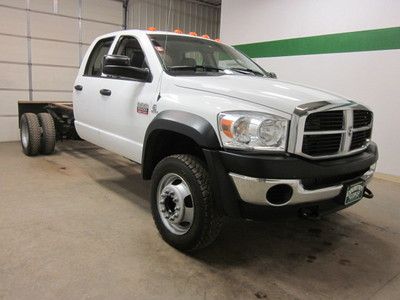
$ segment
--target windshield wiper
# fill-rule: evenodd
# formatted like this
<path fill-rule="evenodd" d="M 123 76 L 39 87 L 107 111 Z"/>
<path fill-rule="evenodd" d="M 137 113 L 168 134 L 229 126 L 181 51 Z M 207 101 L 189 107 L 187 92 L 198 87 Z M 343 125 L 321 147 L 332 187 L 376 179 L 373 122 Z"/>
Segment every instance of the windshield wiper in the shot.
<path fill-rule="evenodd" d="M 210 66 L 196 65 L 194 66 L 171 66 L 166 68 L 169 70 L 175 71 L 186 70 L 191 70 L 195 71 L 199 70 L 206 71 L 212 70 L 219 71 L 223 71 L 225 70 L 217 67 Z"/>
<path fill-rule="evenodd" d="M 258 76 L 264 76 L 264 74 L 260 72 L 247 68 L 233 67 L 228 69 L 231 70 L 236 71 L 243 74 L 249 74 L 251 73 Z"/>

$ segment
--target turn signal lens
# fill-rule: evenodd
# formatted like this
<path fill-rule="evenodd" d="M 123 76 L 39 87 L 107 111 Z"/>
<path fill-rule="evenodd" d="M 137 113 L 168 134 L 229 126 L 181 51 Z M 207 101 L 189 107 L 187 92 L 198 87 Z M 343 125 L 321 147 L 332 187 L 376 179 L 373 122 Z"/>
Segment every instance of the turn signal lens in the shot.
<path fill-rule="evenodd" d="M 232 138 L 233 138 L 233 135 L 231 129 L 233 122 L 232 120 L 226 119 L 221 119 L 221 128 L 223 132 L 227 137 Z"/>

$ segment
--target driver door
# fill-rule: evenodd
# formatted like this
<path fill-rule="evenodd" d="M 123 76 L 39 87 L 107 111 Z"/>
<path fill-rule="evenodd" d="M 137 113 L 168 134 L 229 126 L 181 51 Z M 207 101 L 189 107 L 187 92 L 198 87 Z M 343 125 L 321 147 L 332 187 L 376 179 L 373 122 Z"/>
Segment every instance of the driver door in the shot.
<path fill-rule="evenodd" d="M 144 137 L 147 127 L 151 120 L 150 111 L 151 105 L 156 101 L 158 88 L 157 83 L 154 79 L 150 82 L 127 78 L 123 78 L 112 76 L 107 76 L 107 79 L 102 82 L 103 86 L 99 89 L 105 89 L 111 93 L 107 96 L 103 96 L 103 124 L 104 132 L 102 132 L 103 147 L 126 157 L 137 162 L 141 162 L 141 154 Z M 112 53 L 113 54 L 124 55 L 129 57 L 131 61 L 131 66 L 139 68 L 149 68 L 146 58 L 138 39 L 133 36 L 120 35 Z"/>

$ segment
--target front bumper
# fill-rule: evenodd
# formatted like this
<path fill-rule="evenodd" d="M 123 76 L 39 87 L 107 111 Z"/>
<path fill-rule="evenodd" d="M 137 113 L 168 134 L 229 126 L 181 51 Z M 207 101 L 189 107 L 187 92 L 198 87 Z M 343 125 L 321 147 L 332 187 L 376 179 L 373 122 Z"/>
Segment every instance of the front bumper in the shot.
<path fill-rule="evenodd" d="M 330 199 L 338 196 L 344 188 L 344 184 L 337 184 L 323 188 L 313 189 L 306 189 L 300 179 L 292 179 L 288 180 L 282 179 L 267 179 L 250 177 L 232 173 L 229 174 L 233 181 L 241 199 L 248 203 L 259 205 L 281 206 L 288 205 L 294 205 L 313 202 L 321 200 Z M 286 200 L 277 202 L 269 201 L 267 196 L 272 187 L 284 186 L 289 187 L 290 195 Z M 372 165 L 369 170 L 360 177 L 366 184 L 371 180 L 375 170 L 375 165 Z"/>
<path fill-rule="evenodd" d="M 214 194 L 220 208 L 227 216 L 238 216 L 252 219 L 252 212 L 258 213 L 264 211 L 277 215 L 281 212 L 291 210 L 295 212 L 304 207 L 316 206 L 320 209 L 334 211 L 345 207 L 342 200 L 346 184 L 361 180 L 368 182 L 373 174 L 373 166 L 378 158 L 378 150 L 376 144 L 371 142 L 368 148 L 361 153 L 346 157 L 320 161 L 309 160 L 292 155 L 274 155 L 246 154 L 216 150 L 202 149 L 209 169 Z M 289 185 L 293 191 L 289 201 L 274 204 L 267 201 L 266 194 L 270 188 L 279 184 Z"/>

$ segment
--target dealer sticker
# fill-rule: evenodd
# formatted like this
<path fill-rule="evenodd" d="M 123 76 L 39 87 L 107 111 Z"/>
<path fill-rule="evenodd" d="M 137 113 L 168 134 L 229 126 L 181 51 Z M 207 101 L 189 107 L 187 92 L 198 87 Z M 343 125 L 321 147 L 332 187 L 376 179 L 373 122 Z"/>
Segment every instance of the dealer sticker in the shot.
<path fill-rule="evenodd" d="M 347 188 L 346 196 L 344 205 L 347 205 L 360 200 L 363 198 L 364 190 L 364 183 L 362 182 L 358 182 L 358 183 L 351 185 Z"/>
<path fill-rule="evenodd" d="M 143 114 L 147 115 L 149 111 L 149 105 L 146 103 L 138 102 L 137 107 L 137 113 Z"/>

